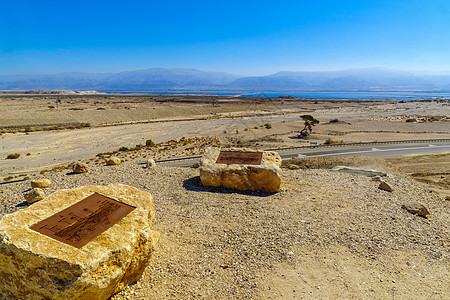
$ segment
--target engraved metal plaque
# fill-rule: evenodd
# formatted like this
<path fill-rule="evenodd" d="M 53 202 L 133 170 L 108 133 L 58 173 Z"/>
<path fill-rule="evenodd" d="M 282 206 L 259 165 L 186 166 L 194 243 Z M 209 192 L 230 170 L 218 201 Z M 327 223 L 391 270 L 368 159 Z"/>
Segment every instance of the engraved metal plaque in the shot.
<path fill-rule="evenodd" d="M 136 208 L 134 207 L 97 193 L 95 193 L 69 207 L 38 223 L 31 226 L 31 229 L 59 241 L 75 247 L 80 248 L 111 227 Z"/>
<path fill-rule="evenodd" d="M 216 162 L 216 163 L 231 164 L 244 164 L 257 165 L 261 164 L 262 156 L 262 152 L 243 152 L 225 151 L 221 151 Z"/>

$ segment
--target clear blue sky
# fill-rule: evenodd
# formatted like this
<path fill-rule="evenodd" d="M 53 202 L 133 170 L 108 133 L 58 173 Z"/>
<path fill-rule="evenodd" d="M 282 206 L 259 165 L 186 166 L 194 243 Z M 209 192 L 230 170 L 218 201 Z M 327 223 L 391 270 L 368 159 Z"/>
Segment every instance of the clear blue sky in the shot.
<path fill-rule="evenodd" d="M 450 71 L 450 0 L 315 0 L 241 1 L 229 0 L 154 1 L 38 0 L 29 1 L 15 0 L 0 0 L 0 75 L 11 74 L 50 73 L 78 71 L 93 72 L 113 72 L 157 67 L 172 68 L 191 68 L 222 71 L 246 75 L 256 75 L 267 74 L 282 70 L 335 70 L 364 67 L 383 67 L 407 70 Z"/>

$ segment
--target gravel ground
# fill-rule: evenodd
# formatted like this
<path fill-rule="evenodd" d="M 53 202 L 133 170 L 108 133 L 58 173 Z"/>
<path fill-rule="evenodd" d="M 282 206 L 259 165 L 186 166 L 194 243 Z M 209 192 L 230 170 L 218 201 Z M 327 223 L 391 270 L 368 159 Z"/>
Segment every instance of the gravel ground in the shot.
<path fill-rule="evenodd" d="M 385 179 L 395 190 L 391 193 L 378 189 L 378 183 L 367 177 L 334 172 L 323 169 L 283 169 L 283 183 L 281 192 L 274 194 L 255 192 L 244 192 L 202 187 L 196 169 L 159 167 L 144 169 L 141 158 L 137 157 L 118 166 L 90 165 L 91 171 L 85 174 L 69 174 L 68 170 L 52 171 L 37 177 L 50 179 L 53 185 L 46 190 L 46 195 L 60 189 L 73 188 L 85 185 L 127 184 L 154 194 L 156 213 L 153 228 L 161 233 L 159 246 L 143 276 L 138 282 L 112 297 L 112 299 L 297 299 L 337 298 L 358 299 L 370 298 L 421 299 L 449 299 L 449 202 L 436 194 L 428 192 L 410 178 L 391 174 Z M 26 207 L 22 193 L 31 186 L 28 181 L 0 185 L 1 215 Z M 413 200 L 419 201 L 427 206 L 431 214 L 427 219 L 410 214 L 401 208 L 402 203 Z"/>

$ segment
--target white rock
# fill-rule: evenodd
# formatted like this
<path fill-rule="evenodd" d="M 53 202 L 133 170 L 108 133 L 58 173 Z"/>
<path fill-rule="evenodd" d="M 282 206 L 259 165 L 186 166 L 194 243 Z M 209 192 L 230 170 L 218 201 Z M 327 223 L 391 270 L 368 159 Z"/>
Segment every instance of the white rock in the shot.
<path fill-rule="evenodd" d="M 146 163 L 146 167 L 148 168 L 157 166 L 156 165 L 156 161 L 155 163 L 154 159 L 148 159 Z"/>
<path fill-rule="evenodd" d="M 40 179 L 36 180 L 32 180 L 31 183 L 31 187 L 34 188 L 46 188 L 50 186 L 51 185 L 51 181 L 48 179 Z"/>
<path fill-rule="evenodd" d="M 106 164 L 109 165 L 120 165 L 121 163 L 121 162 L 120 158 L 116 157 L 111 157 L 107 160 Z"/>

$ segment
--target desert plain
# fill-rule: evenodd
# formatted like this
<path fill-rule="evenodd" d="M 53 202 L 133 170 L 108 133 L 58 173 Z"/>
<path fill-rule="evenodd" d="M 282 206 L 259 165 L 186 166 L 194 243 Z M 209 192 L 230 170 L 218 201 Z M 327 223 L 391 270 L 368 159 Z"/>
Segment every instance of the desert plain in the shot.
<path fill-rule="evenodd" d="M 47 193 L 65 188 L 116 183 L 128 184 L 154 194 L 157 213 L 153 228 L 161 233 L 159 248 L 141 280 L 113 297 L 117 299 L 197 298 L 220 299 L 240 298 L 269 299 L 449 299 L 449 237 L 450 155 L 443 153 L 424 153 L 420 156 L 402 156 L 386 159 L 357 156 L 332 158 L 306 159 L 295 168 L 284 162 L 284 182 L 280 193 L 239 192 L 200 186 L 197 169 L 164 167 L 144 168 L 148 159 L 158 160 L 201 154 L 205 147 L 247 147 L 261 149 L 340 143 L 409 140 L 450 139 L 450 104 L 448 99 L 414 101 L 381 99 L 377 100 L 247 98 L 233 96 L 187 95 L 1 95 L 0 100 L 0 186 L 1 214 L 10 213 L 24 206 L 23 192 L 30 188 L 28 178 L 48 178 L 53 182 Z M 377 189 L 377 183 L 363 176 L 338 173 L 328 170 L 336 164 L 375 169 L 388 173 L 387 181 L 395 188 L 392 193 Z M 432 213 L 428 218 L 411 215 L 400 206 L 411 199 L 425 204 Z M 313 115 L 319 121 L 308 138 L 300 138 L 299 131 L 304 127 L 300 115 Z M 86 162 L 92 171 L 85 174 L 71 174 L 68 164 L 78 161 Z M 121 157 L 121 166 L 105 166 L 105 160 L 111 156 Z M 6 159 L 13 152 L 21 155 L 16 159 Z"/>

